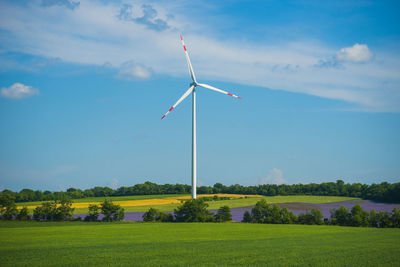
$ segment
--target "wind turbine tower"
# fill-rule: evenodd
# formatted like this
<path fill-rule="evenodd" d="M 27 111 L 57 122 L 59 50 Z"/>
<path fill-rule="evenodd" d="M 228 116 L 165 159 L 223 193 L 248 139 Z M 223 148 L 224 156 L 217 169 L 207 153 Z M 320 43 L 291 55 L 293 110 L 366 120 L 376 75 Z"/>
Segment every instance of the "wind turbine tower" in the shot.
<path fill-rule="evenodd" d="M 196 146 L 196 88 L 201 87 L 234 97 L 239 99 L 243 99 L 240 97 L 235 95 L 214 87 L 206 84 L 198 83 L 195 76 L 185 44 L 183 40 L 182 36 L 180 36 L 182 44 L 185 54 L 189 71 L 192 81 L 190 87 L 172 107 L 163 115 L 161 119 L 163 119 L 191 93 L 192 93 L 192 199 L 196 199 L 197 195 L 196 193 L 197 179 L 197 169 Z"/>

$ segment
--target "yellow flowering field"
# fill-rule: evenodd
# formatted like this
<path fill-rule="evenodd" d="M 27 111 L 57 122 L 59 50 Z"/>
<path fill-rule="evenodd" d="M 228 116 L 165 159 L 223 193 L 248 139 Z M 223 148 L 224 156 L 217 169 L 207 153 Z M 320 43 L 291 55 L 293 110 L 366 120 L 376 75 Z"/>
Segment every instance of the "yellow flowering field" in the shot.
<path fill-rule="evenodd" d="M 113 201 L 114 204 L 117 204 L 123 207 L 128 207 L 149 206 L 158 205 L 179 204 L 183 200 L 192 198 L 190 196 L 181 196 L 177 197 L 159 198 L 151 199 L 131 200 L 117 201 Z M 263 197 L 260 195 L 253 195 L 231 194 L 203 194 L 198 196 L 199 198 L 206 197 L 211 197 L 215 196 L 222 197 L 229 197 L 233 199 L 246 198 Z M 87 202 L 83 203 L 73 203 L 71 207 L 78 209 L 87 208 L 91 204 L 99 204 L 102 202 Z M 31 206 L 26 206 L 30 209 L 34 209 L 38 206 L 36 204 Z M 22 205 L 17 208 L 22 208 Z"/>

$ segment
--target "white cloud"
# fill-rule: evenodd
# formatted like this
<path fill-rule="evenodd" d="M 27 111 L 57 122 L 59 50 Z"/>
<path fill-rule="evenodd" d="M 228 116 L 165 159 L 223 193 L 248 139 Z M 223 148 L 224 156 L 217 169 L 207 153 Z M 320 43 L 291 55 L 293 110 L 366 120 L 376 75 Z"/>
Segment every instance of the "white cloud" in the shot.
<path fill-rule="evenodd" d="M 275 184 L 279 185 L 280 184 L 284 184 L 288 182 L 283 178 L 283 174 L 282 170 L 275 168 L 273 168 L 268 174 L 266 178 L 260 179 L 259 179 L 258 183 L 261 184 Z"/>
<path fill-rule="evenodd" d="M 115 178 L 114 178 L 111 183 L 110 187 L 115 190 L 118 188 L 119 180 Z"/>
<path fill-rule="evenodd" d="M 13 99 L 20 99 L 29 97 L 34 95 L 38 95 L 39 94 L 39 90 L 30 86 L 25 85 L 20 83 L 14 83 L 14 84 L 7 88 L 2 88 L 0 92 L 0 95 L 3 97 Z"/>
<path fill-rule="evenodd" d="M 119 71 L 117 75 L 118 78 L 123 79 L 129 80 L 136 79 L 140 79 L 144 80 L 150 78 L 152 73 L 150 68 L 147 67 L 141 64 L 133 62 L 134 61 L 129 61 L 122 64 Z"/>
<path fill-rule="evenodd" d="M 360 44 L 356 43 L 351 47 L 347 47 L 343 48 L 338 51 L 336 56 L 339 61 L 352 62 L 361 63 L 370 61 L 372 59 L 373 55 L 366 44 Z"/>
<path fill-rule="evenodd" d="M 129 79 L 149 79 L 153 73 L 166 75 L 187 77 L 187 68 L 178 33 L 183 32 L 195 72 L 199 81 L 210 79 L 264 87 L 272 89 L 302 93 L 354 103 L 355 108 L 364 111 L 400 111 L 400 62 L 398 54 L 388 54 L 375 48 L 373 61 L 371 52 L 366 44 L 359 44 L 341 49 L 313 41 L 285 42 L 279 39 L 279 44 L 247 41 L 240 39 L 220 40 L 206 33 L 213 32 L 213 28 L 208 28 L 207 17 L 197 20 L 187 12 L 180 12 L 178 3 L 152 3 L 152 9 L 156 10 L 157 16 L 167 22 L 169 27 L 161 31 L 150 30 L 148 25 L 117 19 L 122 7 L 122 3 L 86 0 L 81 2 L 79 7 L 71 11 L 64 8 L 43 8 L 31 1 L 25 9 L 21 6 L 0 2 L 2 13 L 0 20 L 3 46 L 12 50 L 52 58 L 58 58 L 67 62 L 102 66 L 106 61 L 119 71 L 118 78 Z M 343 68 L 328 67 L 316 68 L 316 64 L 323 59 L 332 57 L 344 64 Z M 144 2 L 127 0 L 132 6 L 132 13 L 139 12 Z M 370 64 L 346 64 L 348 62 L 368 62 Z M 132 14 L 136 18 L 144 15 Z"/>

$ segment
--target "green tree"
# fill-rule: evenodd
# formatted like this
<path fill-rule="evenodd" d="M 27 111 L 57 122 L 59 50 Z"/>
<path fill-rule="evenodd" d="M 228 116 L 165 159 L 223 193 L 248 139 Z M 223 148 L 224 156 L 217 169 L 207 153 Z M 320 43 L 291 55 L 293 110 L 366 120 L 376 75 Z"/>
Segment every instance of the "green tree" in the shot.
<path fill-rule="evenodd" d="M 119 221 L 123 220 L 125 216 L 124 211 L 124 210 L 120 205 L 114 204 L 113 203 L 111 200 L 105 199 L 105 200 L 101 205 L 102 214 L 104 215 L 103 219 L 101 220 L 109 222 L 114 221 Z"/>
<path fill-rule="evenodd" d="M 345 207 L 342 206 L 338 209 L 333 209 L 331 212 L 331 216 L 332 224 L 337 224 L 343 226 L 350 225 L 351 214 L 350 213 Z"/>
<path fill-rule="evenodd" d="M 271 218 L 267 219 L 264 217 L 268 217 L 271 212 L 270 213 L 271 207 L 272 206 L 268 204 L 265 199 L 262 199 L 258 201 L 255 206 L 251 211 L 252 222 L 261 223 L 265 222 L 267 223 L 272 220 Z"/>
<path fill-rule="evenodd" d="M 157 217 L 159 213 L 159 211 L 158 210 L 154 208 L 150 208 L 147 212 L 144 213 L 142 217 L 144 222 L 152 222 L 156 221 Z"/>
<path fill-rule="evenodd" d="M 33 212 L 33 218 L 38 221 L 57 221 L 72 220 L 72 214 L 74 210 L 75 209 L 70 206 L 72 206 L 72 202 L 65 198 L 62 201 L 43 202 L 41 206 L 36 207 Z"/>
<path fill-rule="evenodd" d="M 164 212 L 160 212 L 158 216 L 159 216 L 157 221 L 166 222 L 173 222 L 174 220 L 173 215 L 169 213 Z"/>
<path fill-rule="evenodd" d="M 381 228 L 388 228 L 393 227 L 393 226 L 390 213 L 382 211 L 377 213 L 378 223 L 378 227 Z"/>
<path fill-rule="evenodd" d="M 316 209 L 312 209 L 311 211 L 308 211 L 304 214 L 300 214 L 298 217 L 298 222 L 301 224 L 316 225 L 320 225 L 324 223 L 323 219 L 322 221 L 323 216 L 320 210 Z"/>
<path fill-rule="evenodd" d="M 85 215 L 84 221 L 96 221 L 98 220 L 100 207 L 98 205 L 94 204 L 90 204 L 88 208 L 89 209 L 89 213 L 86 217 Z"/>
<path fill-rule="evenodd" d="M 351 211 L 351 225 L 354 226 L 363 226 L 365 227 L 369 225 L 369 213 L 366 211 L 362 209 L 362 207 L 358 204 L 354 206 Z"/>
<path fill-rule="evenodd" d="M 379 217 L 378 219 L 377 212 L 374 210 L 376 209 L 372 209 L 369 214 L 369 226 L 372 227 L 378 227 L 378 223 Z"/>
<path fill-rule="evenodd" d="M 0 214 L 4 220 L 12 220 L 17 214 L 18 213 L 15 202 L 14 201 L 15 197 L 11 194 L 7 193 L 4 193 L 0 194 Z"/>
<path fill-rule="evenodd" d="M 16 216 L 16 219 L 22 221 L 30 220 L 29 211 L 27 207 L 25 205 L 19 212 Z"/>
<path fill-rule="evenodd" d="M 37 221 L 54 221 L 57 215 L 57 207 L 56 202 L 43 202 L 41 206 L 38 206 L 34 209 L 33 214 L 33 218 Z"/>
<path fill-rule="evenodd" d="M 398 228 L 400 227 L 400 209 L 398 208 L 394 208 L 392 211 L 392 217 L 391 215 L 392 222 L 392 226 Z"/>
<path fill-rule="evenodd" d="M 144 222 L 173 222 L 173 215 L 169 213 L 160 212 L 160 211 L 154 208 L 150 208 L 147 212 L 144 213 L 142 217 Z"/>
<path fill-rule="evenodd" d="M 211 212 L 207 210 L 208 205 L 204 200 L 200 199 L 191 199 L 186 201 L 180 206 L 176 209 L 174 211 L 175 217 L 177 222 L 208 222 L 213 221 L 213 217 Z"/>
<path fill-rule="evenodd" d="M 244 215 L 242 221 L 244 223 L 249 223 L 253 222 L 252 216 L 251 216 L 250 212 L 246 210 L 244 213 Z"/>
<path fill-rule="evenodd" d="M 56 209 L 56 215 L 54 219 L 55 220 L 59 221 L 70 220 L 72 219 L 72 215 L 74 210 L 74 208 L 72 208 L 72 204 L 71 200 L 67 199 L 62 199 L 64 200 L 60 200 L 59 203 L 58 207 Z"/>
<path fill-rule="evenodd" d="M 3 191 L 0 195 L 0 209 L 2 209 L 10 205 L 15 202 L 15 197 L 10 193 L 6 193 Z"/>
<path fill-rule="evenodd" d="M 224 206 L 220 207 L 214 217 L 217 222 L 221 222 L 232 221 L 231 211 L 229 206 Z"/>
<path fill-rule="evenodd" d="M 261 199 L 261 200 L 257 202 L 255 206 L 252 210 L 250 215 L 252 222 L 261 223 L 285 224 L 292 223 L 297 221 L 297 216 L 295 215 L 286 208 L 282 209 L 277 205 L 272 205 L 272 206 L 267 203 L 265 199 Z"/>
<path fill-rule="evenodd" d="M 15 218 L 18 213 L 16 206 L 17 205 L 13 202 L 9 204 L 8 204 L 2 212 L 3 219 L 7 220 L 11 220 Z"/>

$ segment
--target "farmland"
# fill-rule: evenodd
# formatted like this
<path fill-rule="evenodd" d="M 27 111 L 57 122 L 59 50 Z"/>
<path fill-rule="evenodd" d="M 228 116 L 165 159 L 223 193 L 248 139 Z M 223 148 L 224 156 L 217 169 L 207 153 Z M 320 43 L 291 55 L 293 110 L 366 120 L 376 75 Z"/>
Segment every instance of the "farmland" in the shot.
<path fill-rule="evenodd" d="M 210 209 L 217 209 L 225 204 L 231 208 L 251 206 L 264 197 L 268 203 L 289 203 L 293 202 L 310 203 L 326 203 L 343 201 L 356 199 L 358 198 L 346 197 L 324 196 L 308 196 L 303 195 L 289 196 L 274 196 L 244 195 L 222 194 L 214 194 L 220 196 L 228 196 L 233 198 L 229 200 L 211 201 L 208 202 Z M 172 211 L 180 204 L 182 200 L 191 198 L 189 195 L 145 195 L 143 196 L 134 196 L 110 197 L 115 203 L 120 205 L 124 208 L 126 212 L 140 212 L 147 211 L 151 206 L 162 211 Z M 83 214 L 87 213 L 89 204 L 98 204 L 103 201 L 104 201 L 105 197 L 97 197 L 95 198 L 86 198 L 73 200 L 73 206 L 75 209 L 75 214 Z M 19 207 L 26 206 L 31 209 L 34 208 L 42 202 L 24 202 L 22 203 L 18 203 Z M 214 196 L 212 195 L 199 195 L 199 197 L 206 196 Z"/>
<path fill-rule="evenodd" d="M 237 223 L 140 223 L 130 222 L 108 223 L 58 222 L 49 223 L 27 222 L 2 222 L 0 224 L 0 261 L 2 266 L 76 266 L 80 265 L 91 266 L 103 265 L 114 266 L 139 266 L 148 265 L 157 266 L 188 265 L 221 266 L 244 265 L 271 265 L 275 266 L 294 265 L 331 266 L 397 266 L 400 261 L 400 229 L 386 229 L 328 226 L 280 225 L 247 224 Z"/>

